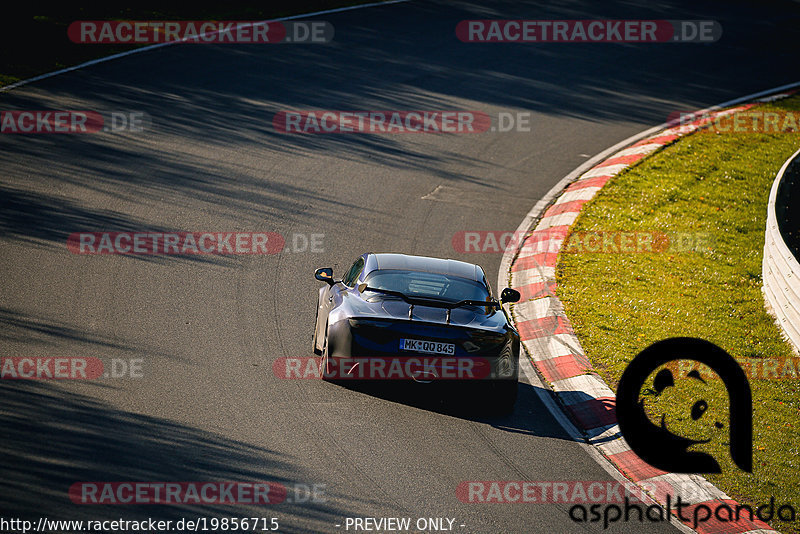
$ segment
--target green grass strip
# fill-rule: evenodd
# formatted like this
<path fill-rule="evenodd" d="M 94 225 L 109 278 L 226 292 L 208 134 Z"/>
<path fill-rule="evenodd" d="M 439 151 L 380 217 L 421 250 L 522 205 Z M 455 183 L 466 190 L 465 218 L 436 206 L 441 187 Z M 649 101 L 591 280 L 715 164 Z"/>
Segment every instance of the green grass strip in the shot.
<path fill-rule="evenodd" d="M 727 433 L 727 398 L 724 388 L 712 382 L 683 387 L 678 400 L 704 398 L 724 417 L 725 429 L 717 434 L 690 418 L 685 404 L 667 413 L 671 431 L 687 436 L 714 435 L 711 443 L 697 447 L 714 455 L 722 466 L 723 474 L 707 476 L 709 480 L 741 503 L 762 504 L 774 496 L 776 504 L 791 504 L 800 514 L 800 378 L 784 372 L 784 379 L 765 379 L 753 360 L 792 358 L 793 352 L 766 309 L 762 289 L 762 262 L 768 196 L 778 169 L 800 146 L 800 133 L 713 133 L 699 132 L 683 138 L 616 177 L 586 205 L 572 231 L 627 231 L 710 234 L 714 241 L 691 252 L 631 253 L 561 253 L 557 270 L 558 292 L 586 353 L 600 374 L 614 390 L 627 363 L 648 345 L 667 337 L 686 336 L 705 338 L 727 350 L 749 370 L 754 406 L 754 473 L 742 473 L 730 460 Z M 800 111 L 800 96 L 758 106 L 763 111 Z M 784 532 L 800 533 L 800 521 L 772 521 L 773 527 Z"/>

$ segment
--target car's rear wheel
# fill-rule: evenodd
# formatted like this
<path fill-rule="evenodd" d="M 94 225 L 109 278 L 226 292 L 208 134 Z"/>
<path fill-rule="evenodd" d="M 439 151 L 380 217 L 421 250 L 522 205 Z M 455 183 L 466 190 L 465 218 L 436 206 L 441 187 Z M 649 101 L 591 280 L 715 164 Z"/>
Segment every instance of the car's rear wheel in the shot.
<path fill-rule="evenodd" d="M 325 380 L 334 383 L 339 383 L 339 380 L 336 379 L 330 369 L 330 362 L 328 340 L 328 329 L 326 324 L 324 339 L 323 340 L 323 347 L 321 351 L 322 356 L 321 369 L 323 380 Z"/>
<path fill-rule="evenodd" d="M 318 343 L 317 342 L 318 320 L 319 305 L 317 305 L 315 313 L 314 332 L 312 337 L 313 339 L 313 350 L 314 354 L 321 355 L 323 351 L 317 348 Z"/>

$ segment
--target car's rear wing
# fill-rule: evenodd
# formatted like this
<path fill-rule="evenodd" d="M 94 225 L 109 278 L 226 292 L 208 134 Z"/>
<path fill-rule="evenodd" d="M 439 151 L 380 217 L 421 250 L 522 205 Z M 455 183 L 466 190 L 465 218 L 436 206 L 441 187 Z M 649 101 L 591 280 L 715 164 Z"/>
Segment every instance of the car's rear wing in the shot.
<path fill-rule="evenodd" d="M 383 294 L 400 298 L 410 305 L 409 312 L 409 319 L 412 319 L 413 313 L 413 308 L 415 305 L 441 308 L 447 309 L 447 322 L 450 323 L 450 313 L 452 309 L 467 306 L 473 306 L 500 309 L 501 303 L 493 300 L 489 301 L 473 300 L 468 299 L 455 302 L 429 298 L 408 296 L 402 292 L 370 287 L 366 283 L 362 283 L 358 287 L 359 292 L 363 293 L 369 291 Z"/>

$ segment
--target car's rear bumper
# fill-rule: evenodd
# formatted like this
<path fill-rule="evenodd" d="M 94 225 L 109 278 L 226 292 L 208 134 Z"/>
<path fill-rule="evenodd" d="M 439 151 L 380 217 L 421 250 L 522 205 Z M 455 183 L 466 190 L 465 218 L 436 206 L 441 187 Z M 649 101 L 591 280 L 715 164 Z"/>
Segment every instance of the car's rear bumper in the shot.
<path fill-rule="evenodd" d="M 519 339 L 514 332 L 499 333 L 461 328 L 448 329 L 439 327 L 429 328 L 405 324 L 376 328 L 352 327 L 350 321 L 344 320 L 329 326 L 328 334 L 329 352 L 327 374 L 335 378 L 371 380 L 414 380 L 424 382 L 444 380 L 470 381 L 475 380 L 518 380 Z M 401 339 L 407 337 L 455 345 L 454 354 L 433 354 L 401 350 Z"/>

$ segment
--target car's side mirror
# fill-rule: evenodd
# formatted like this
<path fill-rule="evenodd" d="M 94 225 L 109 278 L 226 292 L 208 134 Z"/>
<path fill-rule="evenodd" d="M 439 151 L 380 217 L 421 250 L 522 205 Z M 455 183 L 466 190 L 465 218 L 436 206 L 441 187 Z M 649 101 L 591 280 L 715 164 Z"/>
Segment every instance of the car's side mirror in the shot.
<path fill-rule="evenodd" d="M 315 279 L 321 281 L 328 283 L 331 286 L 333 286 L 335 282 L 333 278 L 333 268 L 320 268 L 315 271 Z"/>
<path fill-rule="evenodd" d="M 511 288 L 504 288 L 501 293 L 501 303 L 511 303 L 518 302 L 522 296 L 518 291 Z"/>

